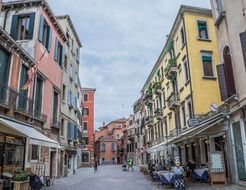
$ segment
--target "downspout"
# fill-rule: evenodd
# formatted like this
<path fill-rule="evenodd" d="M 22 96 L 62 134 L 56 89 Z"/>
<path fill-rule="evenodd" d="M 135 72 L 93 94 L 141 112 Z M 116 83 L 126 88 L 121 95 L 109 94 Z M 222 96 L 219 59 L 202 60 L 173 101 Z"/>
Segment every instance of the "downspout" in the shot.
<path fill-rule="evenodd" d="M 9 10 L 6 10 L 4 14 L 4 21 L 3 28 L 5 31 L 6 25 L 7 17 Z"/>
<path fill-rule="evenodd" d="M 187 39 L 186 28 L 185 21 L 183 15 L 183 13 L 181 13 L 181 18 L 183 22 L 184 33 L 185 35 L 186 45 L 185 43 L 186 48 L 187 62 L 189 68 L 189 72 L 190 86 L 190 93 L 192 105 L 192 113 L 193 117 L 195 116 L 194 112 L 195 114 L 194 108 L 193 95 L 192 82 L 190 68 L 189 52 L 188 50 Z"/>

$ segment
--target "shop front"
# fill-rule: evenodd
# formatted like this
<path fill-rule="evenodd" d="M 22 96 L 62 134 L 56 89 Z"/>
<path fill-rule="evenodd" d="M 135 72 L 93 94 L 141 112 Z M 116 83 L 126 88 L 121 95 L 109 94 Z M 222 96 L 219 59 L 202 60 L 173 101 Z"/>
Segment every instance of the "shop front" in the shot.
<path fill-rule="evenodd" d="M 46 176 L 52 175 L 53 176 L 58 176 L 56 169 L 57 168 L 56 155 L 60 147 L 58 143 L 38 131 L 32 127 L 20 122 L 3 118 L 0 118 L 0 162 L 1 176 L 10 174 L 17 170 L 22 170 L 31 169 L 35 173 L 39 172 Z M 43 167 L 42 171 L 40 171 L 39 167 Z M 51 166 L 52 161 L 53 168 L 49 166 Z"/>

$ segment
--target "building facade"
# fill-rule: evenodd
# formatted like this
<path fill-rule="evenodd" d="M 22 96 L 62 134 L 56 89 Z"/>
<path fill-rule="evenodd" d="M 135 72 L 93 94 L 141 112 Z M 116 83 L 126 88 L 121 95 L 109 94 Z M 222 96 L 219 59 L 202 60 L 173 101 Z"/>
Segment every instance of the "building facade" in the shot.
<path fill-rule="evenodd" d="M 82 95 L 83 99 L 82 104 L 84 112 L 82 118 L 83 128 L 82 139 L 83 145 L 81 155 L 82 160 L 81 161 L 81 165 L 84 166 L 91 166 L 93 163 L 95 158 L 94 157 L 94 144 L 95 140 L 94 127 L 94 111 L 95 95 L 96 89 L 90 88 L 82 88 Z"/>
<path fill-rule="evenodd" d="M 239 182 L 246 181 L 246 147 L 245 143 L 246 137 L 246 125 L 245 121 L 246 117 L 246 86 L 244 82 L 246 75 L 245 68 L 246 70 L 246 53 L 245 49 L 246 45 L 245 40 L 246 36 L 245 29 L 246 24 L 245 19 L 245 9 L 246 1 L 213 0 L 211 0 L 212 9 L 213 9 L 214 22 L 216 29 L 218 41 L 218 47 L 220 60 L 220 64 L 217 68 L 219 75 L 221 98 L 225 105 L 229 105 L 229 118 L 224 126 L 227 130 L 227 136 L 228 148 L 230 149 L 229 158 L 230 182 Z"/>
<path fill-rule="evenodd" d="M 123 158 L 120 156 L 124 155 L 118 150 L 122 150 L 124 144 L 122 143 L 123 133 L 124 129 L 126 129 L 126 124 L 127 120 L 123 118 L 124 119 L 119 119 L 111 122 L 105 126 L 104 126 L 97 131 L 95 133 L 95 154 L 96 158 L 95 159 L 101 164 L 119 164 L 123 163 Z"/>
<path fill-rule="evenodd" d="M 180 137 L 187 133 L 202 117 L 202 115 L 209 111 L 209 105 L 213 103 L 217 105 L 221 104 L 219 92 L 219 86 L 217 78 L 216 67 L 219 63 L 216 35 L 212 15 L 212 10 L 187 6 L 181 6 L 179 11 L 163 49 L 142 90 L 145 106 L 144 110 L 146 134 L 146 143 L 152 160 L 156 162 L 160 162 L 164 160 L 179 159 L 183 165 L 191 158 L 200 164 L 205 164 L 206 160 L 201 159 L 198 146 L 205 147 L 204 142 L 195 138 L 188 138 L 182 139 Z M 179 142 L 172 141 L 175 139 L 179 139 Z"/>
<path fill-rule="evenodd" d="M 67 14 L 63 16 L 57 16 L 58 23 L 62 26 L 63 31 L 66 32 L 66 36 L 67 40 L 64 46 L 64 61 L 62 67 L 62 82 L 61 105 L 61 120 L 60 137 L 60 141 L 62 145 L 63 150 L 61 150 L 61 159 L 63 162 L 61 169 L 61 175 L 66 176 L 74 173 L 78 166 L 77 159 L 77 143 L 78 135 L 77 131 L 81 131 L 81 100 L 82 100 L 79 77 L 80 53 L 80 49 L 82 45 L 76 31 L 71 19 Z"/>

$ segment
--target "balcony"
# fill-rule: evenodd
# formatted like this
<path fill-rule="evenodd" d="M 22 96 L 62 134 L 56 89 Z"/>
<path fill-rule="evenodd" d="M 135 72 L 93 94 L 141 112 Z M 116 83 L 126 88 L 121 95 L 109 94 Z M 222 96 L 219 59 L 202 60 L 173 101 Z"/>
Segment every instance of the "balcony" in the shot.
<path fill-rule="evenodd" d="M 145 124 L 148 126 L 153 126 L 154 122 L 153 116 L 147 116 L 145 119 Z"/>
<path fill-rule="evenodd" d="M 36 119 L 42 122 L 47 122 L 47 115 L 40 112 L 41 111 L 34 110 L 34 114 L 33 115 L 34 119 Z"/>
<path fill-rule="evenodd" d="M 17 101 L 15 109 L 15 112 L 19 113 L 23 113 L 28 116 L 31 117 L 33 117 L 33 101 L 27 97 L 27 96 L 22 93 L 18 93 L 17 97 Z"/>
<path fill-rule="evenodd" d="M 160 82 L 156 82 L 156 84 L 155 82 L 153 86 L 154 92 L 156 95 L 160 95 L 162 92 L 161 87 L 161 83 Z"/>
<path fill-rule="evenodd" d="M 175 110 L 179 109 L 180 105 L 180 101 L 179 94 L 177 93 L 172 93 L 168 98 L 167 100 L 168 104 L 168 108 L 171 110 L 175 111 Z"/>
<path fill-rule="evenodd" d="M 18 93 L 14 90 L 10 88 L 5 85 L 0 83 L 0 105 L 6 108 L 10 108 L 15 106 L 16 104 L 17 95 Z"/>
<path fill-rule="evenodd" d="M 163 119 L 163 114 L 162 109 L 158 108 L 159 109 L 155 110 L 154 115 L 155 113 L 155 117 L 159 120 Z"/>
<path fill-rule="evenodd" d="M 165 77 L 170 80 L 174 80 L 176 77 L 177 72 L 178 70 L 177 66 L 177 62 L 176 58 L 172 58 L 168 60 L 168 63 L 165 69 L 164 68 Z"/>

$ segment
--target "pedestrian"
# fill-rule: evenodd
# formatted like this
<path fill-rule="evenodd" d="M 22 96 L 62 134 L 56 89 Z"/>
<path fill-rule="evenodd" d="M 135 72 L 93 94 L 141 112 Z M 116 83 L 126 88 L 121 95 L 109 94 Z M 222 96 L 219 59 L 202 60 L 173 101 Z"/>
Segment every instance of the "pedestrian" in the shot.
<path fill-rule="evenodd" d="M 94 163 L 94 174 L 95 172 L 96 174 L 97 170 L 98 165 L 96 160 Z"/>
<path fill-rule="evenodd" d="M 177 160 L 175 163 L 175 165 L 172 169 L 172 171 L 175 175 L 175 189 L 180 190 L 186 189 L 185 188 L 184 178 L 183 176 L 184 170 L 182 166 L 180 165 L 180 161 Z"/>
<path fill-rule="evenodd" d="M 132 171 L 134 171 L 133 165 L 133 161 L 134 160 L 130 159 L 128 161 L 128 172 L 131 167 Z"/>

